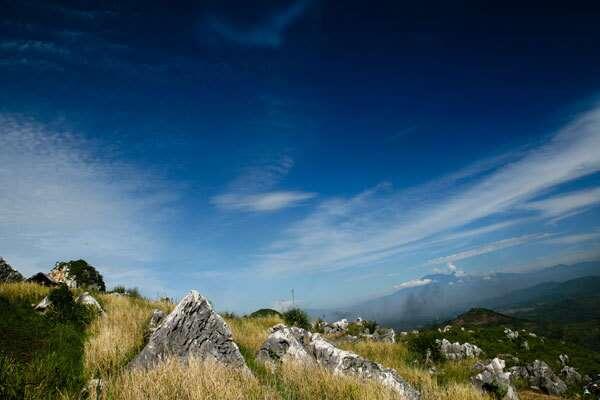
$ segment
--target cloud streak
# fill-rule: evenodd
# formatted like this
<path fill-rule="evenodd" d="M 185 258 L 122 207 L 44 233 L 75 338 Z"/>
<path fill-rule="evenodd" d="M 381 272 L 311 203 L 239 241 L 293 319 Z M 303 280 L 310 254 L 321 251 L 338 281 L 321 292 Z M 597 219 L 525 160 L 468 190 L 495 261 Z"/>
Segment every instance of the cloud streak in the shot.
<path fill-rule="evenodd" d="M 430 184 L 420 188 L 397 192 L 380 187 L 366 191 L 350 198 L 335 198 L 322 201 L 312 213 L 289 228 L 282 239 L 276 241 L 260 256 L 259 269 L 271 273 L 328 270 L 346 268 L 384 260 L 435 236 L 442 237 L 453 230 L 462 229 L 471 224 L 485 224 L 488 219 L 501 215 L 508 216 L 534 203 L 533 199 L 562 184 L 600 171 L 600 106 L 574 119 L 540 146 L 505 157 L 489 165 L 442 179 L 443 184 Z"/>
<path fill-rule="evenodd" d="M 146 272 L 138 274 L 137 286 L 142 286 L 152 275 L 144 265 L 155 260 L 163 249 L 163 242 L 158 229 L 171 216 L 166 212 L 178 198 L 176 192 L 161 181 L 131 166 L 97 158 L 92 151 L 93 146 L 78 135 L 60 129 L 54 130 L 39 122 L 21 116 L 0 114 L 0 185 L 2 192 L 0 199 L 0 253 L 26 274 L 48 269 L 57 260 L 84 258 L 101 269 L 125 266 L 133 271 L 142 269 Z"/>
<path fill-rule="evenodd" d="M 290 191 L 275 191 L 263 193 L 246 195 L 228 194 L 215 196 L 210 202 L 220 208 L 226 210 L 251 211 L 255 212 L 274 211 L 298 205 L 304 201 L 312 198 L 317 195 L 313 193 Z"/>

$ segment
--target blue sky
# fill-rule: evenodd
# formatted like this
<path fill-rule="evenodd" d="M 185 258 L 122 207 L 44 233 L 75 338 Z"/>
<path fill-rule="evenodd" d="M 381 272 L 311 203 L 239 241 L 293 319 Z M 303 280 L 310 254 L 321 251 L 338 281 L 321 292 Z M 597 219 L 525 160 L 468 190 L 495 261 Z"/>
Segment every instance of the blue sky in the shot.
<path fill-rule="evenodd" d="M 58 260 L 84 258 L 101 270 L 108 283 L 140 287 L 148 295 L 180 296 L 193 287 L 209 297 L 219 309 L 246 312 L 262 306 L 285 306 L 294 287 L 298 304 L 307 307 L 341 306 L 421 283 L 418 278 L 435 271 L 486 274 L 496 271 L 527 269 L 600 258 L 600 67 L 598 10 L 574 4 L 569 8 L 443 6 L 438 4 L 408 6 L 386 1 L 376 8 L 357 2 L 334 3 L 315 1 L 206 2 L 201 6 L 185 3 L 170 9 L 159 3 L 109 3 L 8 2 L 0 19 L 0 255 L 26 274 L 48 269 Z"/>

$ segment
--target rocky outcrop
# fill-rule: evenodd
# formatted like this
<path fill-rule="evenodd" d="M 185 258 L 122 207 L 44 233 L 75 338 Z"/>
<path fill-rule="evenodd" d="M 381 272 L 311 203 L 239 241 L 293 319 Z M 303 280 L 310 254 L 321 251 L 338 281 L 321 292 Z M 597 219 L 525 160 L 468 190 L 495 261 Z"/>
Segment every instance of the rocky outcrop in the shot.
<path fill-rule="evenodd" d="M 34 283 L 45 286 L 54 287 L 59 285 L 59 282 L 54 281 L 53 279 L 46 274 L 41 272 L 38 272 L 27 279 L 27 282 Z"/>
<path fill-rule="evenodd" d="M 478 347 L 469 343 L 460 344 L 459 342 L 451 343 L 447 339 L 443 338 L 444 339 L 437 339 L 436 343 L 439 347 L 440 353 L 445 359 L 450 360 L 459 360 L 467 358 L 472 358 L 477 357 L 481 354 L 482 350 Z"/>
<path fill-rule="evenodd" d="M 530 387 L 534 388 L 538 388 L 549 394 L 559 396 L 567 391 L 567 386 L 561 378 L 557 376 L 545 362 L 540 360 L 535 360 L 534 362 L 524 366 L 518 366 L 510 368 L 513 377 L 515 378 L 519 377 L 527 381 Z"/>
<path fill-rule="evenodd" d="M 273 367 L 279 363 L 292 362 L 308 365 L 317 365 L 335 374 L 353 376 L 378 382 L 399 394 L 401 399 L 410 400 L 420 399 L 420 394 L 397 374 L 395 370 L 387 368 L 351 352 L 339 349 L 316 333 L 312 333 L 298 327 L 287 327 L 281 323 L 272 328 L 269 336 L 257 354 L 257 359 L 262 361 Z"/>
<path fill-rule="evenodd" d="M 84 292 L 84 293 L 78 296 L 75 300 L 76 303 L 89 307 L 100 313 L 104 312 L 101 306 L 97 300 L 87 292 Z"/>
<path fill-rule="evenodd" d="M 183 361 L 193 357 L 205 360 L 213 360 L 219 363 L 250 373 L 240 352 L 238 346 L 234 343 L 230 329 L 221 316 L 214 312 L 209 302 L 196 291 L 190 291 L 151 335 L 147 344 L 129 365 L 133 368 L 149 368 L 168 357 L 176 357 Z"/>
<path fill-rule="evenodd" d="M 23 276 L 19 272 L 15 270 L 0 256 L 0 283 L 10 283 L 23 281 Z"/>
<path fill-rule="evenodd" d="M 341 319 L 341 320 L 328 324 L 323 325 L 323 330 L 325 334 L 342 334 L 346 332 L 348 328 L 349 324 L 349 322 L 345 319 Z"/>
<path fill-rule="evenodd" d="M 153 310 L 151 318 L 149 323 L 147 335 L 148 337 L 152 335 L 160 326 L 167 316 L 166 313 L 161 310 L 157 309 Z"/>
<path fill-rule="evenodd" d="M 372 340 L 380 342 L 389 343 L 395 343 L 395 333 L 394 329 L 390 328 L 377 327 L 374 332 L 371 336 Z"/>
<path fill-rule="evenodd" d="M 584 386 L 584 395 L 588 396 L 592 395 L 596 395 L 600 396 L 600 374 L 595 374 L 595 375 L 591 377 L 589 382 Z"/>
<path fill-rule="evenodd" d="M 519 400 L 519 397 L 515 388 L 510 382 L 511 373 L 504 371 L 505 365 L 505 361 L 499 358 L 495 358 L 487 363 L 477 363 L 475 369 L 479 372 L 471 378 L 473 385 L 481 391 L 484 392 L 490 392 L 497 398 L 504 400 Z"/>
<path fill-rule="evenodd" d="M 512 340 L 516 340 L 519 336 L 519 332 L 516 330 L 514 331 L 509 328 L 505 328 L 504 331 L 505 334 L 508 339 Z"/>

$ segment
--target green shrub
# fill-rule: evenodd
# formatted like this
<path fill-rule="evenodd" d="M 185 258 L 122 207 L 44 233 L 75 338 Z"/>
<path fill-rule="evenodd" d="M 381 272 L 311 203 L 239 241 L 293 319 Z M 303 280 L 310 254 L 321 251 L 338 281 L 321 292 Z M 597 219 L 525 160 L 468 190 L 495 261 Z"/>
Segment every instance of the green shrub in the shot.
<path fill-rule="evenodd" d="M 116 285 L 118 286 L 113 287 L 110 292 L 113 293 L 127 294 L 127 290 L 125 286 L 121 285 Z"/>
<path fill-rule="evenodd" d="M 48 298 L 52 304 L 49 308 L 46 316 L 51 319 L 58 322 L 71 322 L 81 326 L 87 325 L 95 316 L 95 311 L 88 307 L 75 303 L 72 293 L 66 285 L 62 284 L 61 285 L 49 292 Z"/>
<path fill-rule="evenodd" d="M 283 318 L 285 322 L 288 326 L 294 326 L 305 329 L 310 330 L 310 321 L 307 313 L 302 310 L 298 308 L 293 308 L 283 313 Z"/>
<path fill-rule="evenodd" d="M 253 318 L 262 317 L 268 317 L 275 316 L 282 317 L 282 314 L 277 311 L 273 309 L 270 309 L 266 308 L 264 309 L 260 309 L 250 314 L 249 317 Z"/>
<path fill-rule="evenodd" d="M 226 311 L 219 314 L 224 318 L 229 319 L 236 319 L 239 317 L 233 312 Z"/>
<path fill-rule="evenodd" d="M 64 262 L 58 262 L 54 268 L 68 267 L 69 273 L 68 275 L 71 277 L 77 282 L 78 286 L 84 287 L 97 285 L 98 289 L 102 292 L 104 292 L 106 288 L 102 275 L 92 266 L 88 264 L 85 260 L 79 260 Z"/>
<path fill-rule="evenodd" d="M 407 341 L 408 349 L 419 359 L 424 360 L 429 349 L 431 353 L 431 357 L 433 361 L 440 361 L 442 358 L 439 347 L 436 342 L 436 339 L 440 339 L 441 337 L 438 332 L 432 331 L 425 331 L 415 335 L 410 335 Z"/>
<path fill-rule="evenodd" d="M 375 332 L 378 326 L 377 322 L 373 320 L 363 320 L 362 322 L 362 326 L 368 330 L 370 334 L 376 333 Z"/>

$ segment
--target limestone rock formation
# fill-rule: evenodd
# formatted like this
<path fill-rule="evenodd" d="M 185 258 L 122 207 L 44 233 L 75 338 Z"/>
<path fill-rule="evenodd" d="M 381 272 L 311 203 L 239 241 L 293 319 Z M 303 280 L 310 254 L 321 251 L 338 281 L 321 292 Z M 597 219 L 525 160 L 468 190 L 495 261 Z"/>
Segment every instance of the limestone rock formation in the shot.
<path fill-rule="evenodd" d="M 15 270 L 0 256 L 0 283 L 6 283 L 19 282 L 23 280 L 23 276 L 19 272 Z"/>
<path fill-rule="evenodd" d="M 545 362 L 540 360 L 535 360 L 534 362 L 524 366 L 517 366 L 510 369 L 514 377 L 520 377 L 526 380 L 530 387 L 535 387 L 540 389 L 551 395 L 561 395 L 567 391 L 567 386 L 561 378 L 557 376 Z"/>
<path fill-rule="evenodd" d="M 234 343 L 230 329 L 221 316 L 214 312 L 208 301 L 196 291 L 190 291 L 151 335 L 147 344 L 129 365 L 133 368 L 150 368 L 155 364 L 168 357 L 177 357 L 183 361 L 192 357 L 208 360 L 212 360 L 230 367 L 238 368 L 250 373 L 240 352 L 238 346 Z"/>
<path fill-rule="evenodd" d="M 479 372 L 471 378 L 471 380 L 474 386 L 483 392 L 490 392 L 502 400 L 519 400 L 519 397 L 515 388 L 510 382 L 511 373 L 504 371 L 505 365 L 505 361 L 499 358 L 495 358 L 486 364 L 482 363 L 477 363 L 475 367 Z"/>
<path fill-rule="evenodd" d="M 278 324 L 272 328 L 269 336 L 257 354 L 257 359 L 262 361 L 272 366 L 282 362 L 294 362 L 309 365 L 317 365 L 326 369 L 334 374 L 347 375 L 376 381 L 398 393 L 403 400 L 415 400 L 420 399 L 420 394 L 397 374 L 395 370 L 387 368 L 351 352 L 339 349 L 316 333 L 312 333 L 300 328 Z"/>
<path fill-rule="evenodd" d="M 87 292 L 84 292 L 84 293 L 78 296 L 75 300 L 76 303 L 91 307 L 92 308 L 101 313 L 103 313 L 104 312 L 101 306 L 97 300 Z"/>
<path fill-rule="evenodd" d="M 459 360 L 467 358 L 472 358 L 477 357 L 481 354 L 482 350 L 478 347 L 469 343 L 460 344 L 459 342 L 452 343 L 444 338 L 440 340 L 437 338 L 436 342 L 440 349 L 440 352 L 443 357 L 448 360 Z"/>
<path fill-rule="evenodd" d="M 158 309 L 154 309 L 152 313 L 148 328 L 148 337 L 152 335 L 160 326 L 167 316 L 166 313 Z"/>

